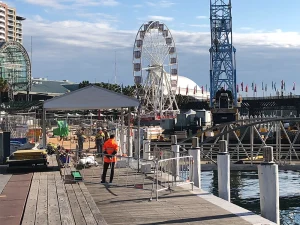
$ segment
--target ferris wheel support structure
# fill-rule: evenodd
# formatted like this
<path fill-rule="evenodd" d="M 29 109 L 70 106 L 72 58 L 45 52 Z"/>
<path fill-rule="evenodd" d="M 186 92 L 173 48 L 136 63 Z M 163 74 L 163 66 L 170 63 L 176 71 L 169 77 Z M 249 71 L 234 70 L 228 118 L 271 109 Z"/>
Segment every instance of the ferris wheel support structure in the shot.
<path fill-rule="evenodd" d="M 137 95 L 141 102 L 141 107 L 140 109 L 141 117 L 148 118 L 162 119 L 163 118 L 174 118 L 179 111 L 175 97 L 178 84 L 178 63 L 176 50 L 174 41 L 170 31 L 166 25 L 157 21 L 151 21 L 144 24 L 140 27 L 135 39 L 133 51 L 133 71 L 134 81 L 137 86 Z"/>

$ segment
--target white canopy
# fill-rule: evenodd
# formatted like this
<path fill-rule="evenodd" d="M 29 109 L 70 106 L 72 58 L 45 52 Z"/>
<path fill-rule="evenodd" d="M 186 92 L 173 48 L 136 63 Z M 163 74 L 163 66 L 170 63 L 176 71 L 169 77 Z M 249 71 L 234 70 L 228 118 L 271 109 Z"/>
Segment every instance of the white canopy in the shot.
<path fill-rule="evenodd" d="M 139 105 L 139 101 L 137 99 L 120 94 L 100 87 L 94 86 L 88 86 L 72 92 L 70 92 L 65 94 L 48 100 L 44 102 L 44 106 L 43 106 L 45 110 L 78 110 L 99 109 L 106 109 L 121 108 L 136 107 Z"/>
<path fill-rule="evenodd" d="M 90 117 L 94 116 L 98 116 L 90 112 L 87 116 L 92 116 Z"/>
<path fill-rule="evenodd" d="M 196 114 L 196 111 L 195 111 L 191 109 L 189 111 L 184 114 L 192 115 L 190 114 Z"/>

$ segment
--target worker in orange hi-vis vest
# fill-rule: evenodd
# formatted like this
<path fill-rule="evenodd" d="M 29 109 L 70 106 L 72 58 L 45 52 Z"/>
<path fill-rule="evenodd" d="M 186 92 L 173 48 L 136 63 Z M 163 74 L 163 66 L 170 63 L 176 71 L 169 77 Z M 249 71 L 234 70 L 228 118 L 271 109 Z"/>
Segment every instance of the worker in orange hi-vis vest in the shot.
<path fill-rule="evenodd" d="M 104 153 L 103 151 L 104 156 L 103 157 L 104 161 L 102 178 L 101 183 L 106 183 L 106 177 L 107 171 L 110 165 L 111 170 L 110 177 L 110 182 L 108 183 L 112 183 L 114 175 L 114 167 L 117 160 L 115 155 L 117 154 L 118 148 L 117 142 L 115 140 L 115 135 L 110 135 L 110 138 L 104 143 L 103 147 Z"/>

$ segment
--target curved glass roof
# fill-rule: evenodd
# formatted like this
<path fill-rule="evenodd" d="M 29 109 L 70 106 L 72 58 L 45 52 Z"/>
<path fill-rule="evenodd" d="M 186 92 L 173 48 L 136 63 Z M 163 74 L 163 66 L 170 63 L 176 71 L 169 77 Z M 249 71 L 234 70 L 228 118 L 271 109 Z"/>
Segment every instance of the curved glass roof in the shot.
<path fill-rule="evenodd" d="M 6 42 L 0 42 L 0 76 L 7 81 L 12 91 L 30 91 L 31 87 L 31 64 L 29 56 L 25 48 L 19 42 L 13 41 Z"/>

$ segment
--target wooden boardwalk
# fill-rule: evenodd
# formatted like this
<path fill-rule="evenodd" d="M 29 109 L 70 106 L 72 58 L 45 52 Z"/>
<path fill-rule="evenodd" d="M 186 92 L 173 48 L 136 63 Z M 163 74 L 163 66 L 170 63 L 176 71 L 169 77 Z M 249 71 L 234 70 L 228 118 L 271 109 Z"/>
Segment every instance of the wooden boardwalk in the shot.
<path fill-rule="evenodd" d="M 23 225 L 58 225 L 62 224 L 73 225 L 89 225 L 106 224 L 100 212 L 88 191 L 83 183 L 75 183 L 65 184 L 62 179 L 59 171 L 51 171 L 49 172 L 34 173 L 30 190 L 22 222 Z"/>
<path fill-rule="evenodd" d="M 116 169 L 115 174 L 114 185 L 107 185 L 99 184 L 101 171 L 101 167 L 86 169 L 85 174 L 86 186 L 104 217 L 104 218 L 109 225 L 118 225 L 125 224 L 135 225 L 139 224 L 148 225 L 171 224 L 203 224 L 207 225 L 212 224 L 216 225 L 231 224 L 235 225 L 262 224 L 261 221 L 263 221 L 265 225 L 269 224 L 273 224 L 259 216 L 253 215 L 256 219 L 254 222 L 249 222 L 217 205 L 222 205 L 225 201 L 220 199 L 219 203 L 214 204 L 204 198 L 195 192 L 191 192 L 189 187 L 185 188 L 175 187 L 172 192 L 168 191 L 164 191 L 160 192 L 159 201 L 155 201 L 155 197 L 150 201 L 152 182 L 150 179 L 143 179 L 143 175 L 136 174 L 133 170 L 121 169 Z M 138 189 L 144 181 L 144 189 Z M 248 210 L 244 210 L 245 213 L 240 216 L 249 214 Z M 262 219 L 257 220 L 257 217 Z M 234 205 L 229 203 L 227 204 Z"/>

